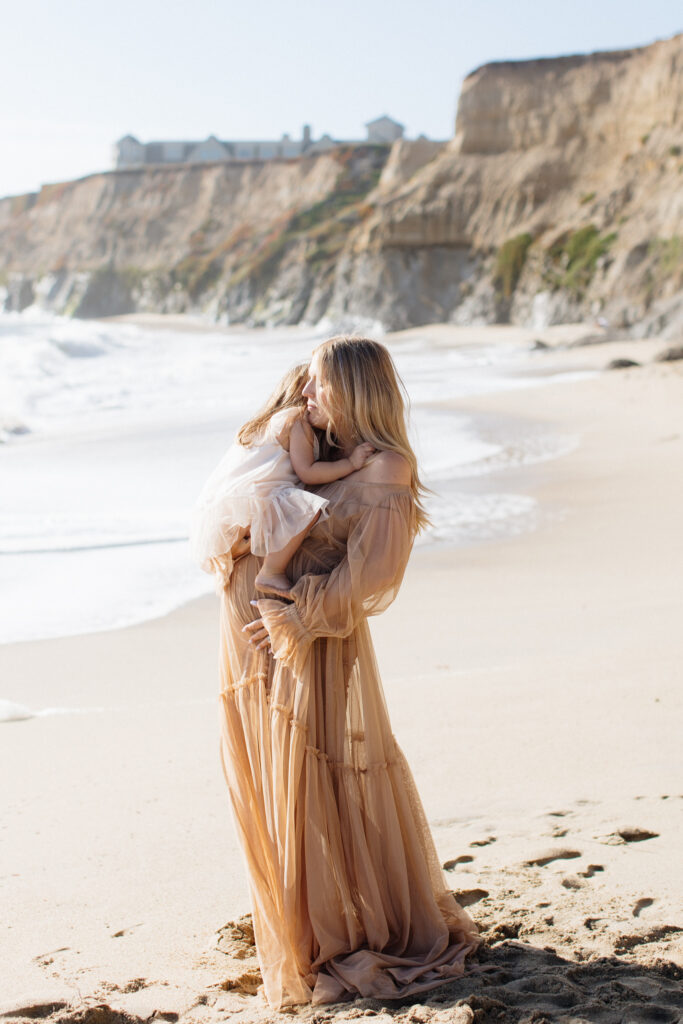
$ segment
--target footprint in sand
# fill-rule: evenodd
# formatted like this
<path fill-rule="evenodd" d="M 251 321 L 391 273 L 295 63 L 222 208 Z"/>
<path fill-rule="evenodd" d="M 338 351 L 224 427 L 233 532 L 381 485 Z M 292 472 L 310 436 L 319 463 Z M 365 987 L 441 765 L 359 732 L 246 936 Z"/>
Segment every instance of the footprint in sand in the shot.
<path fill-rule="evenodd" d="M 470 842 L 469 845 L 471 847 L 482 847 L 490 844 L 496 841 L 498 837 L 490 835 L 487 838 Z"/>
<path fill-rule="evenodd" d="M 70 951 L 71 947 L 59 947 L 57 949 L 40 954 L 33 958 L 33 962 L 37 963 L 40 966 L 46 967 L 54 963 L 55 956 L 64 952 Z"/>
<path fill-rule="evenodd" d="M 121 989 L 122 992 L 127 993 L 131 993 L 139 991 L 142 989 L 149 987 L 150 983 L 143 976 L 129 980 Z"/>
<path fill-rule="evenodd" d="M 3 1018 L 27 1018 L 32 1020 L 50 1017 L 52 1014 L 63 1010 L 69 1006 L 68 1002 L 60 1001 L 52 1001 L 43 1003 L 25 1004 L 18 1003 L 16 1006 L 6 1007 L 2 1015 Z"/>
<path fill-rule="evenodd" d="M 450 871 L 454 870 L 457 865 L 467 863 L 473 862 L 474 858 L 470 855 L 461 855 L 453 859 L 446 861 L 442 866 L 443 870 Z"/>
<path fill-rule="evenodd" d="M 247 914 L 235 921 L 228 922 L 217 933 L 214 948 L 232 959 L 245 960 L 256 956 L 255 939 L 251 915 Z"/>
<path fill-rule="evenodd" d="M 635 904 L 632 913 L 633 917 L 639 917 L 641 912 L 645 909 L 653 905 L 655 901 L 653 898 L 640 898 Z"/>
<path fill-rule="evenodd" d="M 587 878 L 591 878 L 595 873 L 604 871 L 604 866 L 596 864 L 589 864 L 584 872 L 577 872 L 582 877 Z"/>
<path fill-rule="evenodd" d="M 485 898 L 489 895 L 489 892 L 480 888 L 473 889 L 459 891 L 454 893 L 456 900 L 461 907 L 465 908 L 474 904 Z"/>
<path fill-rule="evenodd" d="M 624 935 L 619 936 L 614 946 L 614 954 L 619 955 L 628 952 L 636 946 L 656 942 L 671 935 L 683 932 L 683 928 L 675 925 L 665 925 L 648 930 L 640 934 Z"/>
<path fill-rule="evenodd" d="M 621 845 L 628 843 L 639 842 L 659 837 L 659 834 L 642 828 L 631 826 L 625 826 L 609 834 L 595 837 L 600 842 L 607 845 Z"/>
<path fill-rule="evenodd" d="M 635 827 L 626 826 L 617 830 L 619 836 L 627 842 L 637 842 L 653 838 L 658 838 L 659 834 L 648 830 Z"/>
<path fill-rule="evenodd" d="M 123 928 L 113 933 L 112 933 L 111 937 L 116 938 L 122 937 L 128 934 L 133 931 L 133 930 L 142 926 L 142 922 L 137 924 L 129 927 Z"/>
<path fill-rule="evenodd" d="M 255 970 L 249 970 L 234 978 L 227 979 L 221 983 L 221 988 L 225 991 L 234 991 L 248 995 L 255 995 L 262 984 L 262 978 L 260 972 Z"/>
<path fill-rule="evenodd" d="M 580 852 L 575 850 L 563 848 L 545 850 L 534 857 L 523 861 L 524 866 L 545 866 L 550 863 L 557 860 L 572 859 L 583 856 Z"/>

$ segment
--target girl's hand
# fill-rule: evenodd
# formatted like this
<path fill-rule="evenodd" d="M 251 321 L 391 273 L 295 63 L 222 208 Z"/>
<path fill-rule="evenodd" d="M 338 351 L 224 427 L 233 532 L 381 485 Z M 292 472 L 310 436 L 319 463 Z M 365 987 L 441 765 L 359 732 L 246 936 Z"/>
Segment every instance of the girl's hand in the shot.
<path fill-rule="evenodd" d="M 365 464 L 368 459 L 376 450 L 370 443 L 366 442 L 357 446 L 348 458 L 352 466 L 354 471 L 361 469 Z"/>

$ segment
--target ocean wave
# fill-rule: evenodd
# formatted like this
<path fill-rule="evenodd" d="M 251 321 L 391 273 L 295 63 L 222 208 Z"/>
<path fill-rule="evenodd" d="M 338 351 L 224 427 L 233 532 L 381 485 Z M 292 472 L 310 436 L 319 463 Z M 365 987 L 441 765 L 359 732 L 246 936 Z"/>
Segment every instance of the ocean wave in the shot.
<path fill-rule="evenodd" d="M 0 698 L 0 722 L 8 722 L 23 721 L 34 718 L 53 715 L 72 714 L 79 714 L 104 711 L 104 708 L 97 707 L 89 708 L 50 707 L 34 710 L 20 703 Z"/>
<path fill-rule="evenodd" d="M 163 544 L 184 543 L 189 539 L 186 531 L 178 534 L 130 537 L 126 538 L 117 537 L 103 538 L 86 541 L 75 538 L 65 538 L 60 540 L 46 542 L 46 538 L 36 538 L 34 543 L 28 542 L 24 539 L 0 538 L 0 555 L 21 555 L 48 554 L 93 551 Z"/>
<path fill-rule="evenodd" d="M 74 358 L 89 358 L 105 356 L 107 353 L 107 348 L 103 345 L 91 340 L 81 340 L 66 338 L 59 338 L 49 337 L 49 342 L 65 355 Z"/>

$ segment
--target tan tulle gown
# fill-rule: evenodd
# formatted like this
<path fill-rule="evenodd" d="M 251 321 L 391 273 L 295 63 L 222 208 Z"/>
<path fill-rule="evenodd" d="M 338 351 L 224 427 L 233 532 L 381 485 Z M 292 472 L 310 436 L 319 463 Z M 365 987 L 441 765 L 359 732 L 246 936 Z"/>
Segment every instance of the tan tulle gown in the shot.
<path fill-rule="evenodd" d="M 420 992 L 463 974 L 465 958 L 480 942 L 477 925 L 447 889 L 425 814 L 408 763 L 393 737 L 366 617 L 384 610 L 395 597 L 403 576 L 414 535 L 414 503 L 408 486 L 368 483 L 349 478 L 316 488 L 329 502 L 329 516 L 315 526 L 290 566 L 293 603 L 261 598 L 257 606 L 270 631 L 273 654 L 253 649 L 241 627 L 256 618 L 254 579 L 261 561 L 251 554 L 236 560 L 221 602 L 221 756 L 249 874 L 255 937 L 266 997 L 272 1008 L 303 1002 L 326 1003 L 362 996 L 394 998 Z"/>

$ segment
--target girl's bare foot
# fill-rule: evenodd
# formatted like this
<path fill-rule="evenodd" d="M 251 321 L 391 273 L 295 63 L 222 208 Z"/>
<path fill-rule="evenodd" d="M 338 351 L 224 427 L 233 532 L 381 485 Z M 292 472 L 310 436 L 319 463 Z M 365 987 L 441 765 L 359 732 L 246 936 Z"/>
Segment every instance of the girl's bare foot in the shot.
<path fill-rule="evenodd" d="M 288 596 L 292 585 L 290 580 L 284 573 L 274 574 L 267 574 L 262 571 L 257 574 L 255 581 L 256 587 L 261 591 L 269 593 L 274 593 L 283 596 Z"/>

